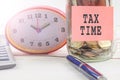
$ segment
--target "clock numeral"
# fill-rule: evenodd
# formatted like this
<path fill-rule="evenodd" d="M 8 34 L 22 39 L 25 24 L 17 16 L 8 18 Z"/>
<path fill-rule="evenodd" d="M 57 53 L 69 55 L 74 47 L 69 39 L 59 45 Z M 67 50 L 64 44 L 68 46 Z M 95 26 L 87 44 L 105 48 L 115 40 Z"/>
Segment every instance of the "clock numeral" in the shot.
<path fill-rule="evenodd" d="M 30 42 L 30 46 L 33 46 L 34 42 Z"/>
<path fill-rule="evenodd" d="M 50 44 L 48 40 L 46 43 L 46 46 L 49 46 Z"/>
<path fill-rule="evenodd" d="M 24 23 L 24 19 L 19 19 L 19 23 Z"/>
<path fill-rule="evenodd" d="M 17 30 L 15 29 L 13 29 L 13 33 L 17 33 Z"/>
<path fill-rule="evenodd" d="M 54 22 L 58 22 L 58 18 L 56 17 L 54 17 Z"/>
<path fill-rule="evenodd" d="M 65 32 L 65 28 L 63 26 L 61 29 L 61 32 Z"/>
<path fill-rule="evenodd" d="M 41 41 L 40 43 L 39 41 L 38 46 L 41 47 L 42 45 Z"/>
<path fill-rule="evenodd" d="M 29 19 L 33 19 L 33 18 L 32 14 L 28 14 L 30 15 L 27 15 L 28 20 Z"/>
<path fill-rule="evenodd" d="M 20 42 L 21 40 L 21 43 L 24 43 L 24 38 L 21 38 Z"/>
<path fill-rule="evenodd" d="M 41 18 L 41 13 L 36 13 L 35 16 L 35 18 Z"/>
<path fill-rule="evenodd" d="M 45 16 L 46 20 L 48 17 L 46 13 Z"/>
<path fill-rule="evenodd" d="M 59 38 L 55 38 L 55 41 L 58 42 L 59 42 Z"/>

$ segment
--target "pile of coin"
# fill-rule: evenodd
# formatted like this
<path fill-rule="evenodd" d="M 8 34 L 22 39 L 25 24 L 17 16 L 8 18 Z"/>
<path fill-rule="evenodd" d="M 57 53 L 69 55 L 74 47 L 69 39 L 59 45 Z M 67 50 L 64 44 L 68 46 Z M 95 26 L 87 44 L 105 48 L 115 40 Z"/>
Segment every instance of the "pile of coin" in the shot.
<path fill-rule="evenodd" d="M 107 54 L 109 53 L 105 53 L 110 50 L 112 45 L 112 41 L 81 41 L 79 42 L 70 42 L 69 46 L 68 47 L 72 54 L 77 55 L 81 57 L 88 58 L 88 59 L 91 58 L 89 59 L 93 58 L 106 55 Z"/>

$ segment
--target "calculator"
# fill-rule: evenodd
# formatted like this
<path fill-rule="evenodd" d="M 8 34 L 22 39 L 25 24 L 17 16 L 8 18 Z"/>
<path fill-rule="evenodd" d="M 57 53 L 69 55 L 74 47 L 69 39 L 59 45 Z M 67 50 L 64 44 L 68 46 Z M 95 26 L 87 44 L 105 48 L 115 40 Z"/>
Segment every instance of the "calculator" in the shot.
<path fill-rule="evenodd" d="M 9 46 L 9 44 L 5 37 L 6 36 L 0 35 L 0 70 L 4 69 L 13 68 L 15 65 L 16 67 L 16 65 L 13 55 Z"/>

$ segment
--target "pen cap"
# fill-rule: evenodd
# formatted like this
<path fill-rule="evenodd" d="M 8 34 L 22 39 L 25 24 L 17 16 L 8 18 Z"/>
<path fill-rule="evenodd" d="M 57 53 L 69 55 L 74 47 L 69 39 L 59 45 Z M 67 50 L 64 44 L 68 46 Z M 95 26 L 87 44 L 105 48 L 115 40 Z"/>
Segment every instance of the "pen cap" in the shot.
<path fill-rule="evenodd" d="M 73 56 L 69 55 L 66 57 L 68 61 L 69 61 L 77 66 L 78 66 L 83 63 L 79 62 L 81 61 L 76 60 Z"/>

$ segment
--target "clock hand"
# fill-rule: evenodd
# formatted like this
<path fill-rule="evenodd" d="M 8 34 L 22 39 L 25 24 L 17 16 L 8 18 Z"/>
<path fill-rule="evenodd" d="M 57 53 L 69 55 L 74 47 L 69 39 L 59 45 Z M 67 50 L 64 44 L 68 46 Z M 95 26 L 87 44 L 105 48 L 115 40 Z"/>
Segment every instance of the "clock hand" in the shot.
<path fill-rule="evenodd" d="M 31 25 L 29 26 L 31 27 L 35 30 L 37 30 L 37 28 L 35 26 Z"/>
<path fill-rule="evenodd" d="M 41 30 L 39 28 L 39 19 L 37 17 L 37 27 L 36 31 L 39 33 Z"/>
<path fill-rule="evenodd" d="M 49 26 L 51 24 L 49 23 L 43 23 L 45 24 L 41 25 L 40 29 L 39 27 L 36 28 L 35 26 L 36 31 L 39 33 L 45 28 Z M 33 28 L 34 28 L 34 27 L 33 26 Z"/>
<path fill-rule="evenodd" d="M 40 31 L 49 26 L 51 24 L 49 23 L 43 23 L 45 24 L 41 25 Z"/>
<path fill-rule="evenodd" d="M 36 26 L 31 25 L 30 27 L 32 27 L 35 31 L 39 33 L 41 30 L 40 29 L 35 27 Z"/>

